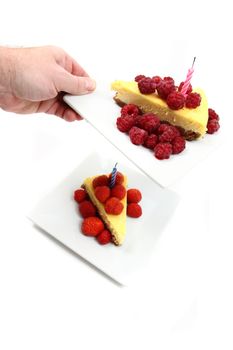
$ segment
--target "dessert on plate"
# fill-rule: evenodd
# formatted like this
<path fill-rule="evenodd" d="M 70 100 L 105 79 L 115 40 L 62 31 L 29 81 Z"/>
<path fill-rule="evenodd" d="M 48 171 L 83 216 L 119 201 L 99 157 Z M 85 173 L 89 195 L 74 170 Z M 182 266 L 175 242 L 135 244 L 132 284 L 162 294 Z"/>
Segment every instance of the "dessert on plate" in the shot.
<path fill-rule="evenodd" d="M 116 125 L 119 131 L 126 133 L 129 137 L 131 142 L 136 145 L 141 145 L 152 150 L 156 159 L 167 159 L 173 154 L 179 154 L 185 149 L 186 141 L 197 140 L 203 138 L 206 133 L 213 134 L 219 129 L 219 117 L 215 111 L 208 107 L 207 99 L 203 90 L 199 88 L 193 89 L 190 83 L 191 76 L 189 73 L 185 81 L 176 86 L 174 79 L 170 77 L 163 77 L 155 76 L 151 78 L 143 75 L 136 76 L 134 81 L 127 81 L 117 80 L 112 83 L 111 88 L 116 92 L 114 99 L 121 108 L 121 114 L 116 121 Z"/>
<path fill-rule="evenodd" d="M 127 176 L 117 171 L 115 167 L 110 175 L 106 174 L 98 175 L 86 178 L 83 183 L 81 188 L 74 191 L 74 198 L 79 206 L 79 211 L 84 220 L 82 223 L 81 229 L 84 234 L 88 236 L 95 236 L 100 244 L 104 244 L 112 242 L 116 245 L 122 245 L 124 241 L 126 233 L 126 215 L 136 219 L 142 215 L 142 211 L 141 206 L 137 203 L 142 199 L 141 192 L 137 189 L 127 189 Z"/>
<path fill-rule="evenodd" d="M 122 199 L 109 195 L 108 199 L 105 201 L 101 199 L 100 195 L 98 195 L 98 191 L 97 187 L 102 187 L 100 186 L 96 186 L 96 182 L 98 185 L 98 179 L 101 179 L 100 176 L 95 176 L 87 178 L 84 181 L 83 186 L 87 192 L 90 199 L 96 208 L 100 216 L 104 222 L 106 226 L 111 233 L 113 242 L 117 245 L 119 245 L 123 243 L 125 237 L 126 227 L 126 194 L 127 178 L 124 174 L 122 184 L 118 184 L 125 188 L 125 193 Z M 108 187 L 111 194 L 111 191 L 109 187 L 107 182 L 104 186 Z M 115 203 L 111 198 L 116 198 Z M 111 206 L 111 200 L 112 202 L 112 209 Z M 106 178 L 102 176 L 102 179 Z M 118 205 L 119 209 L 116 209 Z M 113 213 L 115 208 L 115 214 Z"/>
<path fill-rule="evenodd" d="M 154 113 L 163 121 L 167 122 L 172 125 L 179 127 L 183 130 L 183 135 L 188 139 L 197 139 L 205 135 L 207 129 L 208 113 L 208 106 L 205 94 L 201 89 L 197 88 L 192 92 L 201 95 L 201 104 L 195 108 L 188 108 L 184 106 L 183 108 L 175 110 L 168 107 L 166 100 L 162 99 L 159 95 L 154 93 L 146 94 L 141 93 L 138 87 L 138 83 L 135 81 L 124 81 L 118 80 L 112 83 L 112 89 L 116 91 L 115 101 L 121 104 L 134 104 L 138 106 L 143 113 Z"/>

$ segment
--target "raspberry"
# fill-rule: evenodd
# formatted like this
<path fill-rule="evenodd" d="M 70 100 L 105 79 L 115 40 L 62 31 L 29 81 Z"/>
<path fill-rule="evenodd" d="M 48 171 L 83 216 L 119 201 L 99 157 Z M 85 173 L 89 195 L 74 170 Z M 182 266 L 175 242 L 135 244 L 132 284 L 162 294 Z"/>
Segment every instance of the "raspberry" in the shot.
<path fill-rule="evenodd" d="M 175 82 L 173 78 L 171 77 L 165 77 L 162 79 L 166 82 L 173 83 L 171 84 L 175 85 Z"/>
<path fill-rule="evenodd" d="M 74 200 L 79 203 L 80 203 L 86 199 L 87 198 L 87 194 L 85 190 L 81 188 L 79 189 L 77 189 L 74 193 Z"/>
<path fill-rule="evenodd" d="M 160 122 L 159 117 L 152 113 L 148 113 L 141 116 L 140 116 L 136 119 L 136 123 L 135 125 L 142 129 L 143 129 L 151 133 L 157 129 L 160 124 Z"/>
<path fill-rule="evenodd" d="M 124 175 L 118 171 L 117 170 L 115 181 L 115 185 L 118 185 L 123 183 L 124 179 Z M 111 173 L 109 176 L 109 182 L 111 178 Z"/>
<path fill-rule="evenodd" d="M 138 83 L 138 87 L 141 93 L 144 94 L 149 94 L 154 93 L 156 88 L 156 84 L 153 82 L 151 78 L 146 77 L 146 78 L 141 79 Z"/>
<path fill-rule="evenodd" d="M 172 153 L 174 154 L 178 154 L 182 152 L 185 148 L 186 141 L 185 140 L 182 136 L 177 136 L 172 142 Z"/>
<path fill-rule="evenodd" d="M 185 104 L 187 108 L 195 108 L 199 106 L 201 102 L 201 98 L 200 94 L 191 92 L 192 93 L 187 94 L 186 99 L 186 100 Z"/>
<path fill-rule="evenodd" d="M 167 127 L 163 133 L 159 136 L 159 141 L 163 143 L 166 142 L 171 142 L 175 137 L 179 135 L 177 129 L 175 127 L 171 126 L 167 126 Z"/>
<path fill-rule="evenodd" d="M 170 125 L 166 123 L 161 123 L 157 130 L 157 134 L 161 135 L 163 132 L 167 130 L 167 129 Z"/>
<path fill-rule="evenodd" d="M 209 120 L 207 124 L 207 133 L 212 134 L 216 132 L 220 127 L 218 120 L 214 119 L 210 120 Z"/>
<path fill-rule="evenodd" d="M 137 203 L 129 203 L 127 206 L 127 215 L 131 217 L 136 218 L 140 217 L 142 215 L 142 211 L 141 206 Z"/>
<path fill-rule="evenodd" d="M 141 192 L 137 189 L 133 188 L 127 191 L 127 203 L 138 203 L 142 198 Z"/>
<path fill-rule="evenodd" d="M 173 130 L 176 137 L 181 135 L 181 133 L 179 127 L 172 125 L 169 126 L 173 129 Z"/>
<path fill-rule="evenodd" d="M 212 120 L 217 120 L 218 121 L 219 120 L 219 116 L 213 109 L 209 108 L 208 111 L 209 121 Z"/>
<path fill-rule="evenodd" d="M 154 134 L 149 135 L 145 140 L 144 145 L 144 146 L 150 149 L 154 149 L 158 141 L 158 136 Z"/>
<path fill-rule="evenodd" d="M 102 203 L 106 202 L 106 201 L 110 196 L 110 188 L 107 186 L 97 186 L 95 189 L 95 195 L 98 200 Z"/>
<path fill-rule="evenodd" d="M 118 130 L 122 132 L 126 132 L 127 133 L 135 124 L 135 120 L 133 116 L 124 116 L 126 117 L 121 116 L 123 117 L 118 117 L 116 123 Z"/>
<path fill-rule="evenodd" d="M 176 88 L 174 84 L 174 82 L 172 78 L 170 78 L 172 80 L 164 80 L 165 78 L 158 84 L 157 89 L 158 94 L 162 99 L 166 100 L 167 96 L 171 93 L 176 90 Z M 170 77 L 166 77 L 168 78 Z"/>
<path fill-rule="evenodd" d="M 119 215 L 122 211 L 124 207 L 123 205 L 118 198 L 114 197 L 111 197 L 106 201 L 105 206 L 105 211 L 109 214 L 115 215 Z"/>
<path fill-rule="evenodd" d="M 109 184 L 109 179 L 107 175 L 101 175 L 95 178 L 94 179 L 92 183 L 93 187 L 96 188 L 98 186 L 108 186 Z"/>
<path fill-rule="evenodd" d="M 126 116 L 130 116 L 135 117 L 140 114 L 140 110 L 139 109 L 136 105 L 132 104 L 128 104 L 124 106 L 123 106 L 121 110 L 121 116 L 125 117 Z"/>
<path fill-rule="evenodd" d="M 137 82 L 138 82 L 142 79 L 147 77 L 144 75 L 137 75 L 134 80 Z"/>
<path fill-rule="evenodd" d="M 102 245 L 107 244 L 111 242 L 111 234 L 109 230 L 106 229 L 104 230 L 98 234 L 96 238 L 98 242 Z"/>
<path fill-rule="evenodd" d="M 174 91 L 175 92 L 170 93 L 168 96 L 166 101 L 169 108 L 173 110 L 177 110 L 183 108 L 185 103 L 185 97 L 182 93 Z"/>
<path fill-rule="evenodd" d="M 140 145 L 144 143 L 145 140 L 148 135 L 147 131 L 144 130 L 134 126 L 134 127 L 131 128 L 129 132 L 129 136 L 132 143 L 136 145 Z"/>
<path fill-rule="evenodd" d="M 188 94 L 192 92 L 192 85 L 190 84 L 186 92 L 186 94 Z M 184 84 L 184 82 L 181 82 L 178 88 L 178 90 L 180 93 Z"/>
<path fill-rule="evenodd" d="M 81 230 L 85 235 L 90 236 L 96 236 L 101 232 L 104 230 L 104 224 L 101 219 L 100 219 L 96 217 L 89 217 L 84 219 L 82 224 L 81 226 Z"/>
<path fill-rule="evenodd" d="M 156 85 L 157 86 L 162 80 L 162 78 L 158 76 L 154 76 L 153 75 L 152 80 Z"/>
<path fill-rule="evenodd" d="M 83 218 L 92 217 L 96 216 L 96 209 L 92 202 L 88 200 L 83 200 L 79 205 L 79 209 L 80 213 Z"/>
<path fill-rule="evenodd" d="M 172 152 L 172 145 L 169 143 L 159 143 L 155 146 L 154 153 L 156 158 L 160 160 L 164 159 L 168 159 L 170 156 Z"/>
<path fill-rule="evenodd" d="M 120 184 L 116 185 L 111 189 L 111 197 L 115 197 L 121 200 L 125 197 L 126 193 L 126 190 L 124 186 Z"/>

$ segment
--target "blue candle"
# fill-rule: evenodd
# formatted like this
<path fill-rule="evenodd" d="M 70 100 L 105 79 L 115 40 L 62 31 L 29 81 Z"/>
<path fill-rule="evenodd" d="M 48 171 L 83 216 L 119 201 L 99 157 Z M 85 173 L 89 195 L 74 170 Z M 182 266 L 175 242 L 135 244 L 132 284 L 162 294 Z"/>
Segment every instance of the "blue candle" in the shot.
<path fill-rule="evenodd" d="M 110 188 L 114 187 L 116 179 L 117 171 L 117 166 L 116 168 L 117 164 L 118 163 L 116 163 L 112 171 L 111 175 Z"/>

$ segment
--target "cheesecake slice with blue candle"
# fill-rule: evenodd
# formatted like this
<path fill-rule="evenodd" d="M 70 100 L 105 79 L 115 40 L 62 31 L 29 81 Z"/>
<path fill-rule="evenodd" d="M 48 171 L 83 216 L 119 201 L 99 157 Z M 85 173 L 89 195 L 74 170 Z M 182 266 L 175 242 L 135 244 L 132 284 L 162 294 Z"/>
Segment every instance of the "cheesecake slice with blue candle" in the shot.
<path fill-rule="evenodd" d="M 127 194 L 126 190 L 127 184 L 127 177 L 121 173 L 117 171 L 117 163 L 110 174 L 104 174 L 89 177 L 84 180 L 83 185 L 90 199 L 94 205 L 97 209 L 99 215 L 112 235 L 112 240 L 116 245 L 120 245 L 124 242 L 126 231 L 126 223 L 127 201 Z"/>

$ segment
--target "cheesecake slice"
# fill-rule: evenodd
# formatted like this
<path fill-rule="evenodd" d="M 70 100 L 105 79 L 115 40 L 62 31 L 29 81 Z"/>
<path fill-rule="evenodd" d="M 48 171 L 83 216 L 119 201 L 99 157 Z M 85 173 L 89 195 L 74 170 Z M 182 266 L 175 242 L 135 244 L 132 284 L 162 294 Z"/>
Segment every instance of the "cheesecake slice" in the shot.
<path fill-rule="evenodd" d="M 168 107 L 167 103 L 156 94 L 143 94 L 139 91 L 137 82 L 133 81 L 128 82 L 126 81 L 117 80 L 111 84 L 112 90 L 116 91 L 115 100 L 119 105 L 130 104 L 134 104 L 138 106 L 143 113 L 154 113 L 162 120 L 180 128 L 183 132 L 184 137 L 189 140 L 197 139 L 203 137 L 205 134 L 207 129 L 208 115 L 208 106 L 206 97 L 203 91 L 198 88 L 192 91 L 201 94 L 201 105 L 194 109 L 184 108 L 177 110 L 173 110 Z"/>
<path fill-rule="evenodd" d="M 121 245 L 123 242 L 125 237 L 126 231 L 126 216 L 127 202 L 127 198 L 126 194 L 125 196 L 121 201 L 124 207 L 122 211 L 119 215 L 114 215 L 106 213 L 103 203 L 102 203 L 96 198 L 93 185 L 93 180 L 99 176 L 94 176 L 92 177 L 86 178 L 84 181 L 83 186 L 87 192 L 90 198 L 90 199 L 97 209 L 100 216 L 104 222 L 106 226 L 111 233 L 113 242 L 117 245 Z M 126 189 L 127 183 L 127 179 L 124 175 L 124 180 L 122 184 Z"/>

